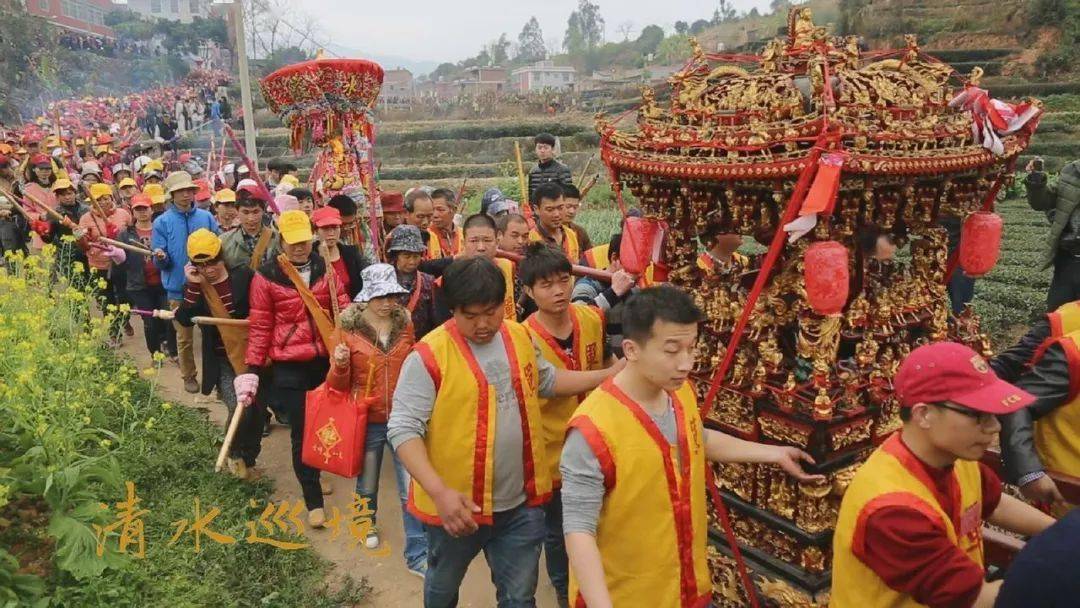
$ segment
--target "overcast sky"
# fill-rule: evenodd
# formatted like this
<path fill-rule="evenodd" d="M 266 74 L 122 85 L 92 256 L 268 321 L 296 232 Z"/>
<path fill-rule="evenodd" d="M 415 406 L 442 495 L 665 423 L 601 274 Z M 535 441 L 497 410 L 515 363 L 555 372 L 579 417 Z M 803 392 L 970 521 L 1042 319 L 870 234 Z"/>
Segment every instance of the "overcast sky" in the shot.
<path fill-rule="evenodd" d="M 578 5 L 577 0 L 299 0 L 295 5 L 318 19 L 324 40 L 370 53 L 400 56 L 415 60 L 456 61 L 476 54 L 485 42 L 496 38 L 504 31 L 513 43 L 523 26 L 532 15 L 538 18 L 546 40 L 561 43 L 569 15 Z M 691 21 L 710 18 L 717 5 L 716 0 L 597 0 L 606 24 L 606 39 L 610 41 L 622 40 L 622 34 L 617 29 L 623 22 L 633 22 L 636 36 L 642 27 L 652 23 L 668 27 L 678 20 Z M 764 12 L 770 0 L 732 0 L 740 13 L 756 6 Z"/>

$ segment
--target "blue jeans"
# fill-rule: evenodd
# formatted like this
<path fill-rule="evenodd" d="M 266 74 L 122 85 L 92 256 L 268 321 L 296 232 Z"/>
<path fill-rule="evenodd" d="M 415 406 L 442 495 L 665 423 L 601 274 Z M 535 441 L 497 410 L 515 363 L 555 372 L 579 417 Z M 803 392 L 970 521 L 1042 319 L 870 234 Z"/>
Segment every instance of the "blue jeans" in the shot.
<path fill-rule="evenodd" d="M 560 492 L 556 489 L 550 502 L 544 506 L 546 533 L 544 544 L 545 561 L 547 573 L 559 599 L 568 599 L 569 567 L 563 531 L 563 512 Z"/>
<path fill-rule="evenodd" d="M 385 447 L 389 447 L 387 441 L 387 423 L 369 423 L 366 429 L 363 471 L 356 481 L 356 493 L 362 498 L 367 498 L 371 511 L 377 512 L 379 480 Z M 407 471 L 392 449 L 391 451 L 394 462 L 399 499 L 402 507 L 405 539 L 404 556 L 408 568 L 422 570 L 427 561 L 428 548 L 423 524 L 407 511 L 406 506 L 410 479 Z M 372 514 L 371 521 L 375 525 L 377 514 Z"/>
<path fill-rule="evenodd" d="M 428 568 L 424 584 L 424 608 L 449 608 L 457 606 L 459 587 L 472 560 L 483 550 L 495 588 L 498 608 L 535 608 L 535 594 L 538 578 L 539 558 L 546 531 L 544 508 L 522 505 L 510 510 L 494 513 L 493 525 L 481 525 L 473 534 L 458 538 L 450 536 L 442 527 L 426 525 L 429 553 Z"/>

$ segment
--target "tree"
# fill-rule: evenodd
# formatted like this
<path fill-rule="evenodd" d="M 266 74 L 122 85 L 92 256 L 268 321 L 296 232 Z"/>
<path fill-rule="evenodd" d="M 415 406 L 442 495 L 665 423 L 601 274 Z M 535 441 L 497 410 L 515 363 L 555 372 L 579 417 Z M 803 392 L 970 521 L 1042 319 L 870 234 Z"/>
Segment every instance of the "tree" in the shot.
<path fill-rule="evenodd" d="M 442 80 L 447 79 L 457 72 L 458 68 L 454 63 L 444 62 L 436 67 L 430 74 L 430 79 L 435 82 Z"/>
<path fill-rule="evenodd" d="M 684 35 L 676 35 L 664 39 L 659 45 L 657 49 L 657 56 L 658 60 L 664 63 L 672 63 L 685 60 L 691 54 L 691 49 L 688 37 Z"/>
<path fill-rule="evenodd" d="M 564 40 L 564 47 L 568 53 L 580 55 L 597 47 L 602 43 L 605 22 L 599 11 L 599 6 L 587 0 L 579 0 L 578 10 L 573 11 L 568 19 L 568 24 Z"/>
<path fill-rule="evenodd" d="M 699 19 L 691 24 L 690 29 L 690 33 L 694 35 L 698 34 L 710 27 L 711 23 L 708 21 L 703 19 Z"/>
<path fill-rule="evenodd" d="M 491 42 L 485 48 L 493 65 L 505 65 L 509 60 L 509 49 L 511 44 L 504 32 L 498 39 Z"/>
<path fill-rule="evenodd" d="M 774 12 L 786 12 L 792 5 L 791 0 L 771 0 L 770 5 L 770 9 Z"/>
<path fill-rule="evenodd" d="M 537 19 L 534 15 L 525 25 L 518 37 L 518 49 L 515 58 L 515 62 L 522 63 L 531 63 L 543 60 L 547 58 L 547 52 L 541 28 Z"/>
<path fill-rule="evenodd" d="M 674 28 L 677 34 L 682 35 L 686 35 L 689 29 L 689 25 L 686 21 L 675 21 Z"/>
<path fill-rule="evenodd" d="M 757 8 L 758 7 L 754 7 L 747 13 L 747 17 L 753 18 L 757 18 L 760 17 L 760 13 Z"/>
<path fill-rule="evenodd" d="M 630 36 L 634 30 L 634 23 L 631 21 L 625 21 L 620 23 L 616 30 L 619 33 L 623 35 L 623 40 L 624 42 L 628 41 Z"/>
<path fill-rule="evenodd" d="M 716 13 L 719 17 L 719 21 L 721 23 L 733 20 L 737 17 L 737 13 L 732 1 L 733 0 L 719 0 L 719 4 Z"/>
<path fill-rule="evenodd" d="M 659 45 L 666 38 L 663 29 L 656 25 L 649 25 L 644 28 L 635 43 L 638 51 L 641 55 L 646 55 L 656 52 Z"/>

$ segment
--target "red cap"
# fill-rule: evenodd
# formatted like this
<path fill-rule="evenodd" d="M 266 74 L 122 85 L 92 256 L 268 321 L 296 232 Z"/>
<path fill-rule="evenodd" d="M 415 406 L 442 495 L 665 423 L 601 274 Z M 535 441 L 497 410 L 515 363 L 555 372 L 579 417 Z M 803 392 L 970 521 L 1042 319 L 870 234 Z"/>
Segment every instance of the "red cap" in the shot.
<path fill-rule="evenodd" d="M 0 154 L 0 166 L 6 165 L 10 163 L 10 157 L 6 155 L 2 154 Z"/>
<path fill-rule="evenodd" d="M 51 161 L 47 154 L 39 153 L 35 154 L 31 157 L 31 165 L 35 166 L 40 165 L 46 165 L 51 166 Z"/>
<path fill-rule="evenodd" d="M 998 415 L 1007 414 L 1028 406 L 1035 400 L 1034 396 L 998 378 L 983 357 L 968 347 L 954 342 L 940 342 L 919 347 L 910 353 L 902 363 L 893 381 L 896 394 L 902 407 L 911 407 L 920 403 L 931 403 L 952 402 L 977 411 Z"/>
<path fill-rule="evenodd" d="M 402 193 L 394 191 L 388 191 L 386 192 L 382 192 L 380 197 L 382 209 L 384 213 L 404 212 L 404 199 Z"/>
<path fill-rule="evenodd" d="M 199 201 L 203 201 L 211 199 L 213 195 L 213 191 L 212 191 L 208 180 L 204 178 L 200 178 L 193 181 L 197 186 L 198 188 L 195 195 L 195 200 Z"/>
<path fill-rule="evenodd" d="M 256 199 L 265 201 L 265 196 L 263 195 L 263 191 L 257 184 L 244 184 L 237 187 L 237 192 L 246 192 L 252 197 Z"/>
<path fill-rule="evenodd" d="M 141 193 L 137 193 L 131 198 L 130 207 L 133 209 L 137 207 L 152 207 L 152 201 L 149 195 Z"/>
<path fill-rule="evenodd" d="M 323 207 L 314 211 L 311 220 L 317 228 L 323 227 L 338 226 L 342 226 L 342 221 L 340 213 L 336 208 L 330 207 Z"/>

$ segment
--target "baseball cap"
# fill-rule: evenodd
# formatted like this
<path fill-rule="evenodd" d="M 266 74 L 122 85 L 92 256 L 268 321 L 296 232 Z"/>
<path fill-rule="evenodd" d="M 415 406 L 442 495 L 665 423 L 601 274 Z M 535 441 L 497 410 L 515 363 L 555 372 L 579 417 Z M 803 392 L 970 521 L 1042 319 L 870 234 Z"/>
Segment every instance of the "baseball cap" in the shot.
<path fill-rule="evenodd" d="M 143 190 L 143 194 L 149 196 L 153 204 L 161 204 L 166 202 L 166 196 L 163 187 L 159 184 L 147 184 Z"/>
<path fill-rule="evenodd" d="M 954 342 L 939 342 L 919 347 L 911 352 L 902 363 L 893 381 L 894 387 L 901 406 L 910 408 L 919 403 L 931 403 L 952 402 L 976 411 L 999 415 L 1007 414 L 1028 406 L 1035 400 L 1034 396 L 998 378 L 983 357 L 967 346 Z"/>
<path fill-rule="evenodd" d="M 210 186 L 209 181 L 204 178 L 199 179 L 194 181 L 198 188 L 195 196 L 195 200 L 200 201 L 204 201 L 212 199 L 213 193 Z"/>
<path fill-rule="evenodd" d="M 235 203 L 237 199 L 236 194 L 232 189 L 225 188 L 216 192 L 214 196 L 214 201 L 218 203 Z"/>
<path fill-rule="evenodd" d="M 31 158 L 31 165 L 36 166 L 52 166 L 51 161 L 48 155 L 41 153 L 36 153 Z"/>
<path fill-rule="evenodd" d="M 385 213 L 404 212 L 404 198 L 402 193 L 394 191 L 389 191 L 381 193 L 380 198 L 382 210 Z"/>
<path fill-rule="evenodd" d="M 187 243 L 187 253 L 189 258 L 193 261 L 203 261 L 217 257 L 221 250 L 221 241 L 214 233 L 205 228 L 200 228 L 192 233 L 188 238 Z"/>
<path fill-rule="evenodd" d="M 74 185 L 69 179 L 65 178 L 60 178 L 55 180 L 51 187 L 51 191 L 55 192 L 60 190 L 69 189 L 74 189 Z"/>
<path fill-rule="evenodd" d="M 124 178 L 119 182 L 118 187 L 121 188 L 132 186 L 133 187 L 137 187 L 137 184 L 134 179 L 130 178 Z"/>
<path fill-rule="evenodd" d="M 311 220 L 317 228 L 336 226 L 342 226 L 342 219 L 339 211 L 332 207 L 323 207 L 314 211 Z"/>
<path fill-rule="evenodd" d="M 96 183 L 91 185 L 90 190 L 90 198 L 95 201 L 104 196 L 108 195 L 112 195 L 113 191 L 110 185 L 102 183 Z"/>
<path fill-rule="evenodd" d="M 152 201 L 149 195 L 142 193 L 138 193 L 133 196 L 130 203 L 132 209 L 140 207 L 144 207 L 148 208 L 152 206 Z"/>
<path fill-rule="evenodd" d="M 282 239 L 287 244 L 294 244 L 305 241 L 309 241 L 313 239 L 313 234 L 310 221 L 308 217 L 304 212 L 297 209 L 282 212 L 278 222 L 279 231 Z"/>

